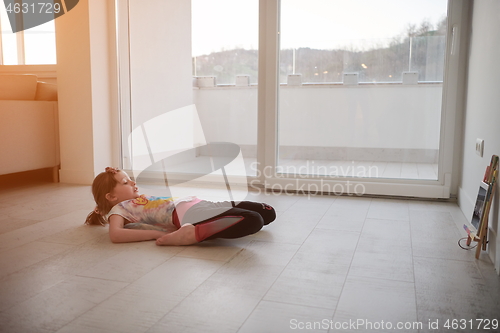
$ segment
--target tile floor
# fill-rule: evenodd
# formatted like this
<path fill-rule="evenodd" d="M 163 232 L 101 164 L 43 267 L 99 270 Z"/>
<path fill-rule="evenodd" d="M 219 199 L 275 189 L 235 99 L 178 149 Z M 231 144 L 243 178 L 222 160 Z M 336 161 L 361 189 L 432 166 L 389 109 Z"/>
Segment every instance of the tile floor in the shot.
<path fill-rule="evenodd" d="M 464 251 L 457 246 L 457 240 L 464 235 L 460 227 L 465 218 L 455 203 L 357 197 L 281 195 L 252 192 L 247 197 L 274 205 L 278 213 L 277 220 L 255 235 L 235 240 L 216 240 L 189 247 L 158 247 L 152 242 L 113 244 L 109 241 L 106 227 L 85 227 L 82 222 L 93 206 L 89 187 L 58 184 L 38 184 L 0 190 L 0 332 L 21 332 L 218 332 L 391 332 L 476 332 L 477 319 L 500 319 L 500 279 L 485 253 L 476 261 L 473 251 Z M 197 195 L 217 201 L 225 190 L 197 187 Z M 466 319 L 467 330 L 444 329 L 445 321 Z M 147 193 L 161 195 L 161 188 Z M 396 329 L 397 323 L 402 323 L 406 328 Z M 388 323 L 394 325 L 394 330 L 388 330 Z"/>

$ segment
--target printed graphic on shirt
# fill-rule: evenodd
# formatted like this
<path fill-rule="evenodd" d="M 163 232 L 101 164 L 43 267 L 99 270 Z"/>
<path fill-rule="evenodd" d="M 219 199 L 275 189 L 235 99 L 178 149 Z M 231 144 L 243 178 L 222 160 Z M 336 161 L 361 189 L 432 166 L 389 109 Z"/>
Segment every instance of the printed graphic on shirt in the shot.
<path fill-rule="evenodd" d="M 146 205 L 148 203 L 148 199 L 143 195 L 141 195 L 141 196 L 137 198 L 132 200 L 132 203 L 138 205 Z"/>
<path fill-rule="evenodd" d="M 150 196 L 150 200 L 146 199 L 148 201 L 145 205 L 144 209 L 154 209 L 163 205 L 168 202 L 169 203 L 170 203 L 174 200 L 172 198 L 168 197 L 161 197 L 151 198 Z"/>
<path fill-rule="evenodd" d="M 158 197 L 142 195 L 140 197 L 122 202 L 114 206 L 107 215 L 107 218 L 114 214 L 120 215 L 130 222 L 124 225 L 125 228 L 134 229 L 149 229 L 160 230 L 170 232 L 177 230 L 177 229 L 172 220 L 172 214 L 175 208 L 175 202 L 190 201 L 195 197 L 188 197 L 175 201 L 170 197 Z"/>

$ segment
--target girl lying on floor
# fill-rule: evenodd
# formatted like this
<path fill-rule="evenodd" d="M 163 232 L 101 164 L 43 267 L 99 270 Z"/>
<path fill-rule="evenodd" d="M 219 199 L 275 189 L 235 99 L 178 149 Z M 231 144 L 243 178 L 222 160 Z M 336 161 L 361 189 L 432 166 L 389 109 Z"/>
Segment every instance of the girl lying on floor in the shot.
<path fill-rule="evenodd" d="M 231 202 L 212 202 L 199 199 L 195 197 L 188 197 L 176 200 L 171 198 L 140 195 L 135 182 L 131 180 L 127 173 L 116 168 L 107 167 L 105 172 L 100 173 L 94 180 L 92 186 L 92 191 L 96 204 L 95 210 L 88 215 L 85 223 L 93 225 L 104 225 L 109 222 L 109 233 L 111 241 L 115 243 L 151 240 L 156 239 L 156 245 L 190 245 L 206 240 L 218 238 L 237 238 L 256 233 L 264 226 L 274 221 L 276 215 L 274 209 L 267 204 L 247 201 L 241 201 L 235 205 Z"/>

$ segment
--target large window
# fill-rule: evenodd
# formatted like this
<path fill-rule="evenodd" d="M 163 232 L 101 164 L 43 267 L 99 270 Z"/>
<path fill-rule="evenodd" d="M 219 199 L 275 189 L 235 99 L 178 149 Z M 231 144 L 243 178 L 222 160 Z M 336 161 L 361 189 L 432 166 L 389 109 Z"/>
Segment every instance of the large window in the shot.
<path fill-rule="evenodd" d="M 211 175 L 204 166 L 214 167 L 222 163 L 226 176 L 233 176 L 246 182 L 246 175 L 252 172 L 250 165 L 256 160 L 257 132 L 258 27 L 258 0 L 168 0 L 130 0 L 118 2 L 118 24 L 122 27 L 118 39 L 121 52 L 120 63 L 122 94 L 123 163 L 125 168 L 152 181 L 167 178 L 170 186 L 175 178 L 200 178 L 201 174 Z M 238 160 L 226 166 L 224 153 Z M 213 176 L 217 178 L 223 171 L 217 166 Z M 225 146 L 209 145 L 209 143 L 229 143 Z M 236 146 L 238 154 L 232 155 Z"/>
<path fill-rule="evenodd" d="M 219 165 L 210 142 L 234 143 L 243 154 L 245 165 L 239 168 L 227 168 L 225 172 L 270 189 L 303 190 L 319 190 L 325 192 L 338 192 L 336 186 L 353 182 L 374 194 L 449 197 L 453 154 L 453 127 L 441 120 L 455 117 L 453 103 L 460 88 L 452 82 L 460 67 L 456 51 L 463 21 L 461 2 L 441 0 L 309 0 L 149 0 L 118 0 L 120 75 L 124 168 L 132 170 L 161 172 L 165 159 L 192 157 L 171 154 L 180 151 L 194 152 L 192 158 L 199 160 L 208 159 L 213 166 Z M 170 153 L 163 153 L 156 141 L 171 144 Z M 191 173 L 189 165 L 180 163 L 178 173 Z M 170 139 L 157 141 L 162 135 Z"/>
<path fill-rule="evenodd" d="M 237 1 L 231 0 L 192 0 L 192 42 L 193 64 L 193 77 L 199 77 L 212 76 L 216 78 L 215 85 L 235 85 L 237 76 L 248 77 L 249 84 L 256 84 L 258 79 L 258 0 L 241 0 Z"/>
<path fill-rule="evenodd" d="M 442 87 L 445 59 L 447 12 L 447 0 L 367 1 L 282 0 L 280 18 L 280 63 L 279 134 L 279 157 L 277 171 L 282 174 L 339 177 L 437 179 L 442 97 Z"/>
<path fill-rule="evenodd" d="M 357 73 L 359 82 L 371 83 L 402 82 L 402 72 L 417 71 L 419 82 L 442 82 L 446 41 L 446 1 L 436 1 L 428 11 L 410 12 L 406 10 L 409 3 L 396 2 L 386 4 L 390 11 L 384 8 L 372 12 L 375 1 L 368 7 L 358 1 L 349 2 L 323 1 L 313 1 L 307 5 L 299 1 L 283 0 L 281 4 L 281 40 L 280 63 L 280 82 L 286 84 L 289 74 L 300 74 L 302 83 L 343 83 L 343 73 Z M 401 16 L 398 21 L 390 20 L 391 15 Z M 333 10 L 336 14 L 334 20 L 330 16 Z M 359 15 L 364 16 L 360 21 Z M 435 22 L 430 21 L 431 16 Z"/>
<path fill-rule="evenodd" d="M 5 6 L 0 3 L 0 24 L 1 28 L 0 41 L 0 65 L 45 65 L 56 64 L 55 26 L 54 20 L 26 30 L 15 33 L 13 33 L 10 25 Z"/>
<path fill-rule="evenodd" d="M 229 142 L 237 144 L 241 148 L 246 168 L 231 168 L 227 171 L 236 175 L 255 175 L 255 169 L 251 165 L 256 162 L 257 146 L 257 100 L 258 62 L 259 4 L 258 0 L 191 0 L 192 16 L 192 45 L 193 75 L 195 79 L 195 87 L 193 91 L 193 101 L 199 114 L 207 142 Z"/>

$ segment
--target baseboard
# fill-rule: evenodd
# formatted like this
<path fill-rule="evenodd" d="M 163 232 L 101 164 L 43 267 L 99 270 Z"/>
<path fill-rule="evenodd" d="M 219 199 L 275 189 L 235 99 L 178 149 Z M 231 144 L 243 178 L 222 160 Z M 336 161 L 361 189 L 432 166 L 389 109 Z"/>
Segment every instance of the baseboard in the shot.
<path fill-rule="evenodd" d="M 2 188 L 9 188 L 34 184 L 53 182 L 53 168 L 44 168 L 40 169 L 26 171 L 8 174 L 0 175 L 0 183 L 2 184 Z"/>

